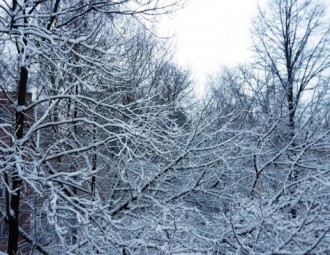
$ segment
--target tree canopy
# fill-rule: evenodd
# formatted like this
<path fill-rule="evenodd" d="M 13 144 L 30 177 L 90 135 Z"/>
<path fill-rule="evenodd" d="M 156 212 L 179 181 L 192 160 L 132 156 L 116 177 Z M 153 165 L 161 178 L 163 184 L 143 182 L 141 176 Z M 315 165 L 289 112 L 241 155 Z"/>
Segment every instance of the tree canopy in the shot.
<path fill-rule="evenodd" d="M 300 0 L 269 0 L 266 9 L 260 8 L 251 28 L 254 55 L 248 63 L 232 68 L 223 68 L 209 81 L 210 93 L 203 99 L 196 99 L 189 69 L 177 65 L 167 39 L 157 37 L 152 25 L 158 16 L 174 13 L 184 1 L 138 0 L 5 0 L 0 3 L 0 220 L 0 251 L 9 254 L 235 254 L 329 254 L 330 224 L 329 214 L 330 118 L 329 113 L 330 25 L 326 17 L 326 5 L 320 1 Z"/>

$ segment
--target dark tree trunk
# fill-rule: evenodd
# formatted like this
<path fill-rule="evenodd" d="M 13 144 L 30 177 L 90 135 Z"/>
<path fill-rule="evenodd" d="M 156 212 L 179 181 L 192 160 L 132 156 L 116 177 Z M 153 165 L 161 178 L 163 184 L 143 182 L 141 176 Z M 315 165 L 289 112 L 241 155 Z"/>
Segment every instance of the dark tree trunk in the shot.
<path fill-rule="evenodd" d="M 8 236 L 8 245 L 7 252 L 9 255 L 13 255 L 17 254 L 18 247 L 19 227 L 19 217 L 20 197 L 20 193 L 22 181 L 18 175 L 18 171 L 14 167 L 12 175 L 12 189 L 14 193 L 10 195 L 10 212 L 8 216 L 9 233 Z M 20 78 L 18 86 L 17 96 L 17 100 L 18 106 L 24 106 L 26 101 L 26 96 L 28 75 L 28 71 L 26 67 L 21 67 L 20 72 Z M 16 114 L 15 131 L 16 139 L 19 140 L 23 138 L 24 126 L 24 113 L 16 109 Z"/>

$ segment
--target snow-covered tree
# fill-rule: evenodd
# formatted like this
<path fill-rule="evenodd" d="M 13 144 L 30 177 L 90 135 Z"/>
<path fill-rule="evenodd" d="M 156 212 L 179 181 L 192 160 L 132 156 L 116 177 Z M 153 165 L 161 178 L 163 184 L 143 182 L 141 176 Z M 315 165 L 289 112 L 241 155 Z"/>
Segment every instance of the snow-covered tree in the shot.
<path fill-rule="evenodd" d="M 236 162 L 226 161 L 232 172 L 237 174 L 229 184 L 233 191 L 233 195 L 229 199 L 230 208 L 225 216 L 218 219 L 227 223 L 224 232 L 224 238 L 218 247 L 219 253 L 258 254 L 328 254 L 329 237 L 329 186 L 328 180 L 330 133 L 328 128 L 329 110 L 328 106 L 329 94 L 329 23 L 325 17 L 325 5 L 318 1 L 291 0 L 287 1 L 277 0 L 270 0 L 266 9 L 261 9 L 253 24 L 253 39 L 256 55 L 251 64 L 239 67 L 231 71 L 225 70 L 213 79 L 214 97 L 220 100 L 212 106 L 218 109 L 235 109 L 241 117 L 236 122 L 244 134 L 244 140 L 235 143 L 241 147 L 236 153 Z"/>
<path fill-rule="evenodd" d="M 163 165 L 160 160 L 179 146 L 173 141 L 176 124 L 168 126 L 173 121 L 168 113 L 170 104 L 157 102 L 154 98 L 160 94 L 152 88 L 152 76 L 156 74 L 157 58 L 161 57 L 160 46 L 147 47 L 148 40 L 142 40 L 139 49 L 144 51 L 144 57 L 134 45 L 139 35 L 136 27 L 147 26 L 151 19 L 160 14 L 171 12 L 180 2 L 140 1 L 14 1 L 4 1 L 0 4 L 1 18 L 1 87 L 3 98 L 9 102 L 16 117 L 7 119 L 0 125 L 5 137 L 1 144 L 1 177 L 6 190 L 6 204 L 2 213 L 9 229 L 7 250 L 8 254 L 17 254 L 19 236 L 30 242 L 31 246 L 44 253 L 95 251 L 108 253 L 125 246 L 129 234 L 118 229 L 124 222 L 114 217 L 136 201 L 141 185 L 145 190 L 150 186 L 149 180 Z M 132 231 L 134 224 L 125 226 Z M 33 99 L 27 100 L 29 90 Z M 174 157 L 168 157 L 168 162 Z"/>

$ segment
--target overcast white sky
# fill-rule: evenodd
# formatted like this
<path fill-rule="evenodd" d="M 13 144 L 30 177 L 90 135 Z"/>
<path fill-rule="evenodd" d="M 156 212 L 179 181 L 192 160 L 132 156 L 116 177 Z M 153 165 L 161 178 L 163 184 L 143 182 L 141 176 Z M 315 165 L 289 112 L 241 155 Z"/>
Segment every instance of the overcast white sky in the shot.
<path fill-rule="evenodd" d="M 174 35 L 174 43 L 176 46 L 176 60 L 182 65 L 191 67 L 193 71 L 194 76 L 199 84 L 205 83 L 208 75 L 214 73 L 223 65 L 232 66 L 243 61 L 249 57 L 250 24 L 251 20 L 257 13 L 257 0 L 188 0 L 185 8 L 180 10 L 171 18 L 163 19 L 160 25 L 160 31 L 161 35 Z"/>

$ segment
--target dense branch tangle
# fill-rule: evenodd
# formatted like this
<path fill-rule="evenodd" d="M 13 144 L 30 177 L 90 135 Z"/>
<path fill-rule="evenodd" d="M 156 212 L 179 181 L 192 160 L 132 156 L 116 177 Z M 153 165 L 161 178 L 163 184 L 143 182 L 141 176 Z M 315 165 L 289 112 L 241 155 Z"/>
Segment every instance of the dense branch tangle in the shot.
<path fill-rule="evenodd" d="M 7 76 L 1 82 L 1 89 L 5 92 L 18 91 L 12 100 L 14 108 L 17 101 L 15 124 L 8 144 L 3 144 L 1 149 L 5 158 L 1 172 L 7 179 L 7 197 L 9 201 L 7 205 L 9 231 L 7 252 L 14 255 L 18 250 L 19 225 L 34 224 L 34 231 L 43 231 L 37 225 L 48 219 L 49 228 L 54 230 L 46 234 L 42 232 L 33 234 L 36 240 L 42 237 L 40 247 L 48 243 L 60 250 L 69 245 L 75 245 L 90 239 L 83 229 L 90 225 L 95 227 L 95 231 L 104 231 L 104 224 L 100 219 L 111 221 L 106 211 L 98 211 L 97 207 L 107 203 L 111 203 L 127 193 L 116 187 L 129 188 L 131 180 L 127 180 L 126 165 L 131 161 L 149 162 L 153 156 L 160 160 L 173 149 L 177 147 L 171 138 L 176 136 L 170 128 L 177 125 L 171 117 L 169 104 L 160 104 L 156 101 L 157 93 L 150 85 L 156 70 L 145 61 L 135 68 L 146 69 L 140 72 L 141 77 L 137 80 L 132 79 L 135 70 L 126 68 L 130 49 L 125 48 L 131 42 L 145 35 L 145 26 L 136 31 L 134 27 L 141 27 L 137 21 L 147 25 L 146 21 L 160 14 L 169 13 L 180 5 L 180 1 L 167 2 L 165 6 L 159 1 L 49 1 L 15 0 L 0 2 L 0 22 L 1 44 L 4 54 L 2 58 L 2 68 L 7 68 L 7 63 L 15 60 L 15 65 L 9 66 L 15 75 L 11 81 Z M 121 245 L 106 241 L 96 245 L 97 241 L 93 240 L 85 245 L 85 249 L 95 249 L 102 253 L 102 243 L 107 247 L 117 247 Z M 28 90 L 33 92 L 33 102 L 26 102 Z M 150 55 L 149 61 L 156 65 L 158 60 Z M 30 126 L 26 126 L 27 117 L 34 119 Z M 21 215 L 26 220 L 19 220 L 19 210 L 27 211 Z M 146 38 L 145 45 L 158 43 Z M 117 183 L 106 183 L 107 178 L 113 178 Z M 110 185 L 108 190 L 102 190 L 104 185 Z M 55 234 L 59 238 L 59 242 L 54 241 Z M 128 32 L 127 24 L 133 28 Z M 16 75 L 15 66 L 20 67 Z M 142 49 L 132 54 L 140 54 Z M 21 201 L 23 193 L 24 207 Z M 161 61 L 166 62 L 165 56 Z M 14 82 L 18 85 L 9 84 Z"/>

